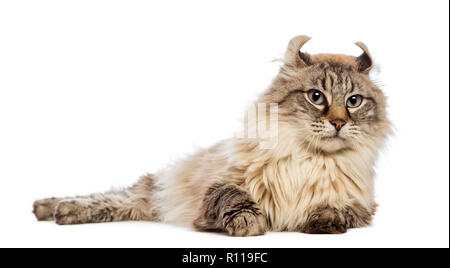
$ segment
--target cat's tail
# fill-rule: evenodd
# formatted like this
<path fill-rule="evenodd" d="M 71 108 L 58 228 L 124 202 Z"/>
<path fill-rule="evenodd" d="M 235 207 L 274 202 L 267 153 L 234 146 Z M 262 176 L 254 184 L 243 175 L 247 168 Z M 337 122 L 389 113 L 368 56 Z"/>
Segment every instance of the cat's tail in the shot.
<path fill-rule="evenodd" d="M 35 201 L 33 205 L 33 212 L 39 221 L 56 221 L 57 224 L 76 224 L 121 221 L 137 221 L 142 220 L 149 221 L 156 220 L 156 212 L 152 200 L 152 195 L 154 191 L 154 175 L 150 174 L 146 174 L 140 178 L 138 182 L 132 186 L 122 190 L 113 190 L 108 192 L 93 194 L 86 196 L 80 196 L 65 198 L 48 198 Z"/>

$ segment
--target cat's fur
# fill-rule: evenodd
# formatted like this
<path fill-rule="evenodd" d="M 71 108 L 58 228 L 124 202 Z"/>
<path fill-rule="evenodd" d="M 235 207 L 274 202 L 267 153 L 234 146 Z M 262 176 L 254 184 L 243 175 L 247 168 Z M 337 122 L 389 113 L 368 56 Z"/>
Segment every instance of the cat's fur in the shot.
<path fill-rule="evenodd" d="M 385 112 L 385 97 L 381 91 L 369 78 L 372 60 L 364 44 L 356 43 L 364 50 L 360 57 L 329 54 L 310 55 L 299 50 L 309 38 L 305 36 L 297 36 L 290 41 L 281 69 L 270 88 L 259 98 L 258 103 L 278 103 L 278 134 L 268 150 L 260 147 L 261 140 L 257 138 L 233 138 L 201 151 L 158 173 L 144 176 L 133 186 L 124 190 L 69 198 L 54 198 L 39 200 L 34 203 L 34 212 L 38 220 L 54 220 L 59 224 L 74 224 L 134 220 L 159 221 L 192 226 L 199 230 L 209 230 L 226 232 L 231 235 L 241 236 L 260 235 L 268 231 L 297 231 L 309 233 L 343 233 L 349 228 L 366 226 L 370 223 L 376 207 L 373 188 L 374 166 L 377 154 L 390 130 L 390 125 Z M 311 89 L 320 90 L 326 96 L 328 105 L 316 105 L 309 100 L 307 93 Z M 357 108 L 346 108 L 346 98 L 357 93 L 364 97 L 361 105 Z M 338 133 L 330 122 L 346 123 Z"/>

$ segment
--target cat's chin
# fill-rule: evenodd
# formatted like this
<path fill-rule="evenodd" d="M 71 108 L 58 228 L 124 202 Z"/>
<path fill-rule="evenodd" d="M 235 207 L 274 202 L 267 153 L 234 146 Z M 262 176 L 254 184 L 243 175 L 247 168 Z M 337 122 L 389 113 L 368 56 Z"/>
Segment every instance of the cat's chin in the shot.
<path fill-rule="evenodd" d="M 344 150 L 348 148 L 348 145 L 346 140 L 340 137 L 325 137 L 327 138 L 322 138 L 319 145 L 318 145 L 321 151 L 327 153 L 335 153 Z"/>

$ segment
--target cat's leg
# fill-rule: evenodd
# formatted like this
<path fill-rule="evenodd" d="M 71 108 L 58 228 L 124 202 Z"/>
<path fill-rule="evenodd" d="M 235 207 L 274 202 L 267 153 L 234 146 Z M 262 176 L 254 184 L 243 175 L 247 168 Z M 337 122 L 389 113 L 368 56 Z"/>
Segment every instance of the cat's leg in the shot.
<path fill-rule="evenodd" d="M 252 236 L 264 234 L 267 230 L 267 221 L 265 215 L 253 200 L 249 193 L 240 187 L 234 184 L 224 184 L 218 183 L 209 188 L 204 198 L 200 216 L 194 222 L 194 226 L 199 230 L 212 231 L 210 230 L 220 231 L 224 231 L 233 236 Z"/>
<path fill-rule="evenodd" d="M 364 227 L 370 224 L 375 210 L 375 206 L 369 210 L 356 202 L 341 208 L 337 208 L 327 205 L 317 207 L 310 212 L 306 222 L 301 228 L 301 231 L 305 233 L 318 234 L 338 234 L 345 233 L 348 228 Z"/>
<path fill-rule="evenodd" d="M 306 223 L 302 226 L 301 231 L 305 233 L 316 234 L 338 234 L 345 233 L 347 230 L 345 215 L 339 210 L 330 206 L 325 205 L 316 208 L 312 210 L 309 214 Z"/>
<path fill-rule="evenodd" d="M 55 209 L 57 205 L 62 199 L 63 198 L 57 198 L 53 197 L 51 198 L 47 198 L 35 201 L 33 205 L 33 212 L 38 220 L 41 221 L 53 221 L 54 219 L 54 215 Z"/>
<path fill-rule="evenodd" d="M 96 223 L 103 222 L 137 220 L 155 220 L 156 214 L 151 204 L 152 179 L 149 175 L 141 177 L 138 183 L 128 188 L 121 191 L 112 191 L 100 194 L 94 194 L 86 196 L 79 196 L 71 198 L 54 198 L 39 200 L 34 203 L 34 212 L 38 220 L 55 220 L 57 224 L 65 225 L 70 224 Z"/>

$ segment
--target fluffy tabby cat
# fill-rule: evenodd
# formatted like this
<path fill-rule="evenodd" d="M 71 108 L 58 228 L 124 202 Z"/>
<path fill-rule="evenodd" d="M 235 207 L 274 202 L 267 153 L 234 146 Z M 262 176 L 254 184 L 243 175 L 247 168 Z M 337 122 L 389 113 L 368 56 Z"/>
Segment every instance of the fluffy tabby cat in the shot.
<path fill-rule="evenodd" d="M 52 198 L 35 201 L 33 211 L 38 220 L 55 220 L 57 224 L 76 224 L 136 220 L 157 221 L 192 226 L 198 230 L 226 232 L 234 236 L 248 236 L 261 235 L 268 231 L 298 231 L 308 233 L 344 233 L 349 228 L 369 226 L 376 207 L 373 185 L 374 165 L 378 152 L 391 128 L 385 112 L 385 96 L 368 76 L 373 62 L 366 47 L 362 42 L 355 43 L 364 51 L 359 57 L 331 54 L 311 55 L 300 51 L 303 44 L 310 39 L 306 36 L 297 36 L 290 41 L 281 69 L 269 89 L 259 97 L 258 103 L 274 103 L 278 105 L 278 131 L 277 140 L 270 149 L 260 149 L 261 140 L 256 138 L 235 138 L 223 141 L 210 148 L 197 153 L 156 174 L 145 175 L 134 185 L 123 190 L 68 198 Z"/>

